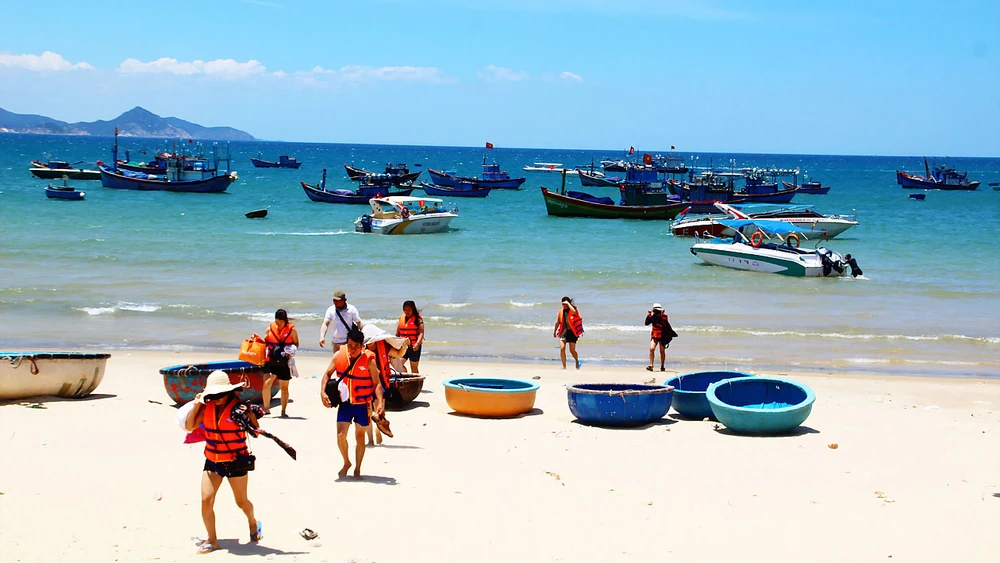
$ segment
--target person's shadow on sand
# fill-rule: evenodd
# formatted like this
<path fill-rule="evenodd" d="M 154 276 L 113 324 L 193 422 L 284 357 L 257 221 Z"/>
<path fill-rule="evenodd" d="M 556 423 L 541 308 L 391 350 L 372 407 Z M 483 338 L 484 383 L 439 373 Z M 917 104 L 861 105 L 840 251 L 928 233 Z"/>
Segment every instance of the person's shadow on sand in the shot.
<path fill-rule="evenodd" d="M 360 477 L 356 477 L 352 475 L 348 475 L 344 477 L 336 479 L 337 482 L 356 483 L 367 483 L 393 486 L 397 485 L 397 481 L 394 477 L 390 477 L 374 475 L 363 475 Z"/>
<path fill-rule="evenodd" d="M 240 543 L 240 541 L 235 539 L 219 539 L 219 551 L 225 551 L 232 555 L 243 556 L 263 556 L 267 557 L 289 555 L 308 555 L 310 552 L 292 551 L 284 551 L 262 545 L 258 543 Z M 265 536 L 263 541 L 267 541 Z"/>

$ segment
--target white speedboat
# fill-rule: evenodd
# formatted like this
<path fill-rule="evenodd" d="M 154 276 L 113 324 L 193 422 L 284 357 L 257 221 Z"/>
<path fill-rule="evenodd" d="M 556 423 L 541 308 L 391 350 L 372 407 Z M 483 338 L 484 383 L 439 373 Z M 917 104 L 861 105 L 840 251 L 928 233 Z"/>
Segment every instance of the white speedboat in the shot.
<path fill-rule="evenodd" d="M 731 268 L 800 277 L 834 277 L 846 275 L 849 267 L 853 270 L 857 263 L 819 245 L 812 249 L 798 247 L 803 240 L 807 240 L 807 231 L 795 226 L 780 222 L 747 220 L 721 220 L 717 222 L 733 230 L 734 236 L 730 238 L 702 238 L 696 235 L 696 242 L 689 251 L 707 263 Z"/>
<path fill-rule="evenodd" d="M 40 396 L 55 396 L 69 398 L 80 398 L 88 395 L 94 391 L 103 379 L 107 360 L 111 354 L 100 353 L 4 352 L 0 352 L 0 399 L 19 399 Z"/>
<path fill-rule="evenodd" d="M 859 223 L 850 215 L 823 215 L 813 210 L 808 206 L 776 206 L 752 204 L 743 205 L 738 207 L 716 202 L 715 207 L 727 214 L 729 219 L 748 219 L 764 221 L 781 221 L 799 227 L 808 232 L 811 239 L 820 238 L 829 239 L 835 237 Z M 683 212 L 671 226 L 671 231 L 676 236 L 708 235 L 713 236 L 732 236 L 732 230 L 718 222 L 717 217 L 707 216 L 687 216 Z"/>
<path fill-rule="evenodd" d="M 531 165 L 523 167 L 523 171 L 530 172 L 560 173 L 564 172 L 568 175 L 574 175 L 578 174 L 578 170 L 564 168 L 562 163 L 535 162 Z"/>
<path fill-rule="evenodd" d="M 370 199 L 371 213 L 361 216 L 354 222 L 356 232 L 387 234 L 420 234 L 441 232 L 447 230 L 451 221 L 458 216 L 458 209 L 445 210 L 442 199 L 426 197 L 390 196 Z"/>

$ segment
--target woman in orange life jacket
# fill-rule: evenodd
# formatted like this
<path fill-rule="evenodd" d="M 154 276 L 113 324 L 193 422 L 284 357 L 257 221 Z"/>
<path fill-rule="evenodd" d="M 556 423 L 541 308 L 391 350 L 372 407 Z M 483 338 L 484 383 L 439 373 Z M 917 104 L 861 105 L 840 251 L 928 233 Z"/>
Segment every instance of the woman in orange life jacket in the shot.
<path fill-rule="evenodd" d="M 652 372 L 655 358 L 655 350 L 658 345 L 661 361 L 660 371 L 665 371 L 665 350 L 669 345 L 672 338 L 677 336 L 670 325 L 666 314 L 664 314 L 662 305 L 658 303 L 654 303 L 651 310 L 647 311 L 647 316 L 645 320 L 645 325 L 651 325 L 651 332 L 649 348 L 649 363 L 645 369 Z"/>
<path fill-rule="evenodd" d="M 287 312 L 283 309 L 278 309 L 275 314 L 275 321 L 269 325 L 265 340 L 267 344 L 268 358 L 264 366 L 265 377 L 262 390 L 263 406 L 265 414 L 270 414 L 271 390 L 273 382 L 277 379 L 279 383 L 281 408 L 281 416 L 285 418 L 289 395 L 288 385 L 291 378 L 289 359 L 284 353 L 284 347 L 288 345 L 299 346 L 299 339 L 295 326 L 289 323 Z"/>
<path fill-rule="evenodd" d="M 355 423 L 356 453 L 355 457 L 356 463 L 354 474 L 355 478 L 361 478 L 361 466 L 365 451 L 365 430 L 370 423 L 368 406 L 374 394 L 375 400 L 374 411 L 380 416 L 384 415 L 384 404 L 381 383 L 374 353 L 366 350 L 363 344 L 364 336 L 361 330 L 353 329 L 348 333 L 348 342 L 335 353 L 321 380 L 320 393 L 322 402 L 328 409 L 332 406 L 325 392 L 326 384 L 335 373 L 347 390 L 347 396 L 341 395 L 343 402 L 338 406 L 337 423 L 337 437 L 338 445 L 345 464 L 338 473 L 338 478 L 344 478 L 351 467 L 348 452 L 347 434 L 352 421 Z"/>
<path fill-rule="evenodd" d="M 409 342 L 409 348 L 403 357 L 404 360 L 408 360 L 410 364 L 408 373 L 419 374 L 419 363 L 422 351 L 422 345 L 424 338 L 424 323 L 414 301 L 408 300 L 403 303 L 403 313 L 400 317 L 397 326 L 396 336 L 400 337 L 407 338 Z"/>
<path fill-rule="evenodd" d="M 231 384 L 227 373 L 216 370 L 209 375 L 205 389 L 194 398 L 196 404 L 185 421 L 185 428 L 190 432 L 201 427 L 206 437 L 205 460 L 201 485 L 201 513 L 208 537 L 198 545 L 198 553 L 208 553 L 219 548 L 215 523 L 214 503 L 216 495 L 224 478 L 228 479 L 237 505 L 244 513 L 248 522 L 251 542 L 259 542 L 262 538 L 262 524 L 255 518 L 253 505 L 247 497 L 248 471 L 253 470 L 245 430 L 233 421 L 232 415 L 234 408 L 247 409 L 246 416 L 254 428 L 258 426 L 256 414 L 238 398 L 238 389 L 243 387 L 244 383 Z"/>
<path fill-rule="evenodd" d="M 570 352 L 574 359 L 576 369 L 580 368 L 581 364 L 576 349 L 576 344 L 580 335 L 584 333 L 582 318 L 572 299 L 564 295 L 561 302 L 561 307 L 557 315 L 553 336 L 560 339 L 560 357 L 563 369 L 566 369 L 566 347 L 568 342 Z"/>

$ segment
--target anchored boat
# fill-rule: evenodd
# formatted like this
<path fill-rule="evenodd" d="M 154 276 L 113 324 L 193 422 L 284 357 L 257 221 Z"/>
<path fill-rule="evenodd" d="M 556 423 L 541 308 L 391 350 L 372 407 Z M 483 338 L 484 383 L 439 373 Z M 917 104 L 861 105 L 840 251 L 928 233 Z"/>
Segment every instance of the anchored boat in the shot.
<path fill-rule="evenodd" d="M 896 170 L 897 182 L 901 187 L 909 189 L 930 189 L 960 191 L 973 191 L 979 187 L 981 181 L 968 181 L 967 172 L 959 172 L 952 168 L 942 165 L 935 166 L 931 171 L 926 158 L 924 158 L 926 176 L 919 176 Z"/>
<path fill-rule="evenodd" d="M 250 157 L 250 159 L 255 168 L 285 168 L 298 169 L 303 163 L 295 158 L 284 155 L 279 156 L 279 161 L 272 161 L 262 160 L 259 153 L 257 158 Z"/>
<path fill-rule="evenodd" d="M 98 162 L 103 186 L 107 188 L 149 191 L 165 191 L 195 193 L 214 193 L 223 192 L 239 178 L 236 172 L 228 170 L 230 161 L 227 150 L 223 155 L 216 144 L 213 148 L 213 157 L 212 161 L 199 157 L 194 158 L 175 153 L 166 158 L 166 167 L 162 174 L 152 174 L 123 169 L 118 166 L 118 129 L 116 128 L 112 156 L 112 165 L 107 165 L 102 162 Z M 221 162 L 226 162 L 226 172 L 219 172 Z"/>
<path fill-rule="evenodd" d="M 442 199 L 394 196 L 375 198 L 370 199 L 371 213 L 358 218 L 355 222 L 355 232 L 386 234 L 420 234 L 441 232 L 447 230 L 451 221 L 459 215 L 457 209 L 445 210 Z"/>

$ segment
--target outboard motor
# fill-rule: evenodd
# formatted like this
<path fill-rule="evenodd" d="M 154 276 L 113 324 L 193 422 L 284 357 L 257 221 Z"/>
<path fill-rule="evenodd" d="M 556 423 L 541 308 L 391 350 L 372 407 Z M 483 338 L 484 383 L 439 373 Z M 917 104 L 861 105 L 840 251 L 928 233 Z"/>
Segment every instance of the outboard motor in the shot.
<path fill-rule="evenodd" d="M 821 259 L 823 276 L 829 276 L 832 272 L 835 264 L 831 258 L 831 251 L 824 247 L 817 248 L 817 252 Z"/>
<path fill-rule="evenodd" d="M 856 259 L 850 254 L 846 254 L 844 258 L 847 264 L 851 269 L 851 273 L 852 277 L 863 276 L 863 272 L 858 265 Z"/>
<path fill-rule="evenodd" d="M 372 233 L 372 218 L 370 214 L 366 214 L 361 217 L 361 225 L 363 233 Z"/>

